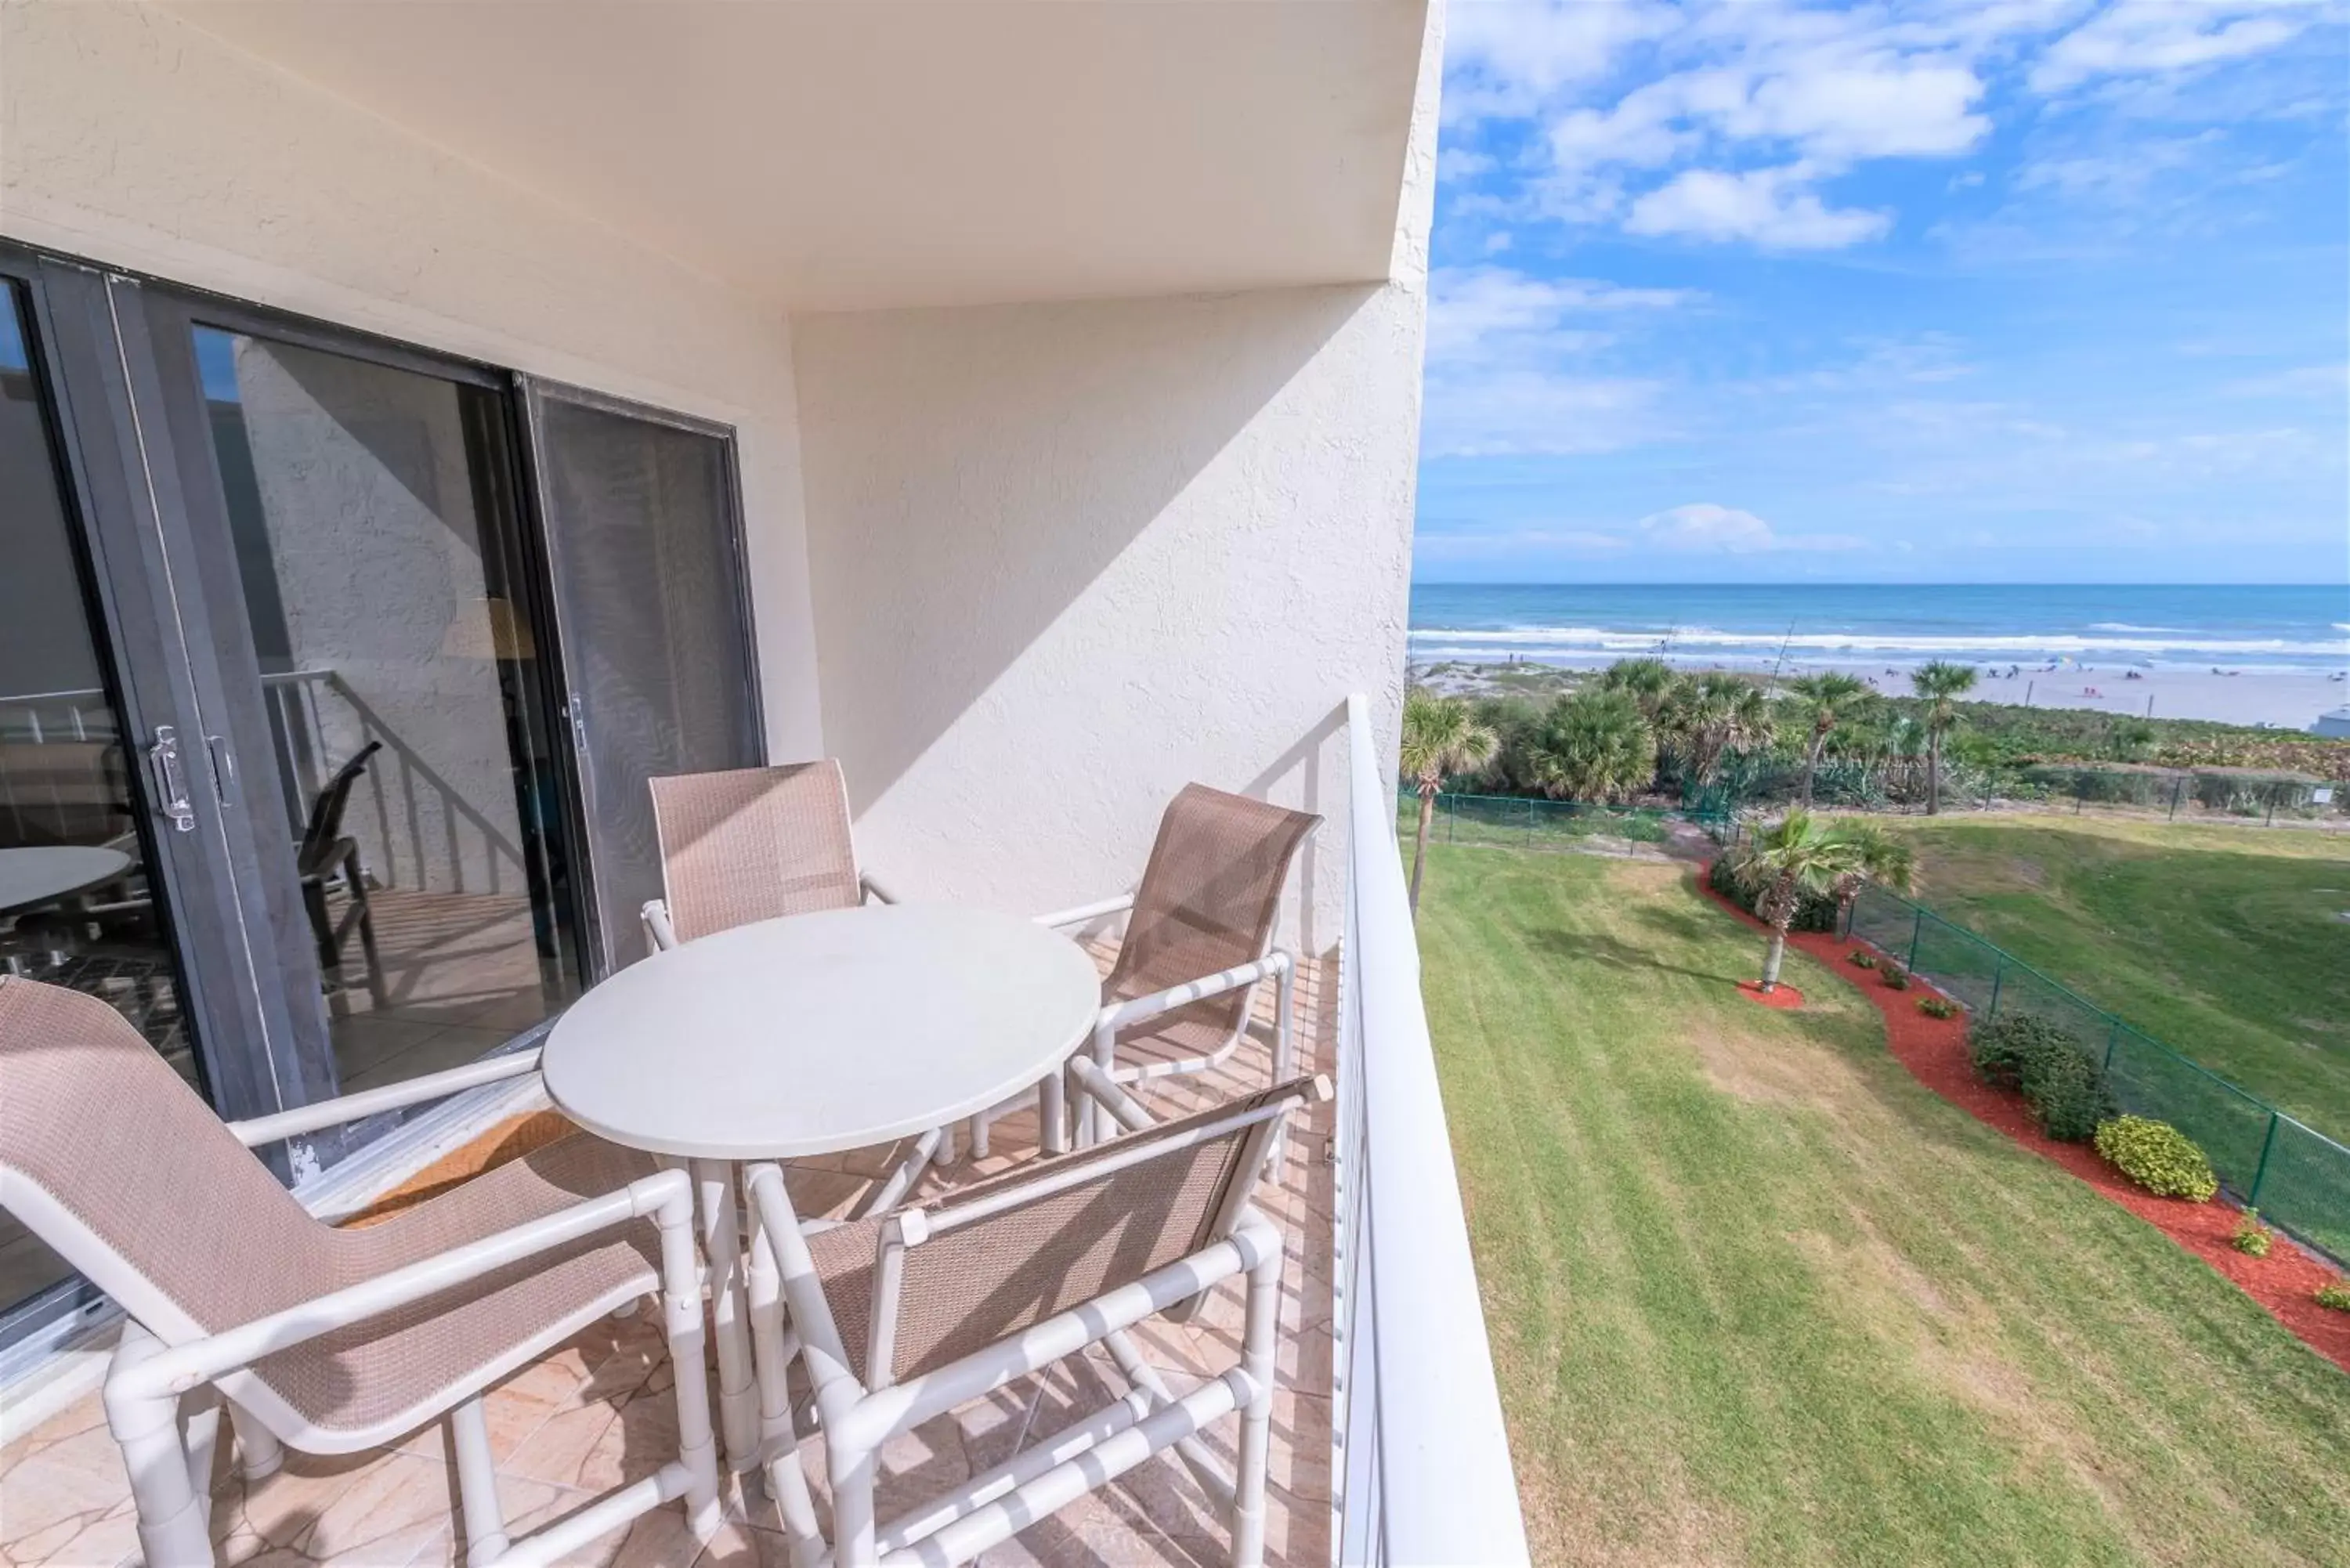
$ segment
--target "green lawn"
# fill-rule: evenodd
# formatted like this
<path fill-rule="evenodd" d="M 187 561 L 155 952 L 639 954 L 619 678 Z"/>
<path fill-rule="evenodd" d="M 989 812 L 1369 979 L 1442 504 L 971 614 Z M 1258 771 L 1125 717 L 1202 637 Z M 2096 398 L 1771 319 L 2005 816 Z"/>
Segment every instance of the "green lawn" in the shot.
<path fill-rule="evenodd" d="M 2299 830 L 2170 826 L 2088 815 L 1908 820 L 1898 827 L 1919 850 L 1919 898 L 2159 1039 L 2335 1138 L 2350 1143 L 2350 836 Z"/>
<path fill-rule="evenodd" d="M 1797 1014 L 1761 1010 L 1731 987 L 1758 963 L 1761 942 L 1695 894 L 1680 867 L 1438 846 L 1420 917 L 1426 994 L 1529 1525 L 1543 1561 L 1584 1563 L 2310 1563 L 2350 1561 L 2350 1378 L 2310 1352 L 2217 1275 L 2140 1222 L 1922 1089 L 1884 1052 L 1881 1022 L 1859 996 L 1797 954 L 1788 974 L 1814 1001 Z"/>

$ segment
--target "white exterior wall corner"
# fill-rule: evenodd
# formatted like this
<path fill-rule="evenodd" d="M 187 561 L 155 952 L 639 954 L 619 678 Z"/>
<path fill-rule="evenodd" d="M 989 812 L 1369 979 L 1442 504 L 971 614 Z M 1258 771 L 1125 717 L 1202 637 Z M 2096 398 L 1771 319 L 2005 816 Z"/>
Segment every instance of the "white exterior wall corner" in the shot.
<path fill-rule="evenodd" d="M 808 754 L 820 745 L 788 322 L 776 312 L 209 35 L 173 12 L 109 0 L 12 0 L 0 6 L 0 232 L 10 238 L 729 424 L 736 428 L 770 742 L 778 757 Z"/>

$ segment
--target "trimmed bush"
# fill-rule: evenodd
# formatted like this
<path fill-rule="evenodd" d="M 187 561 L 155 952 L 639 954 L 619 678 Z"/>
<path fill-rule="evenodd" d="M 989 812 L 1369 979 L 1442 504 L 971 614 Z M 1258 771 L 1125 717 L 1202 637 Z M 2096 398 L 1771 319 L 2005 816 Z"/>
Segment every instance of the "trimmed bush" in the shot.
<path fill-rule="evenodd" d="M 2030 1013 L 2011 1013 L 1975 1024 L 1969 1033 L 1970 1057 L 1977 1073 L 1984 1081 L 2021 1091 L 2043 1132 L 2060 1141 L 2080 1142 L 2091 1138 L 2115 1108 L 2099 1064 L 2075 1035 Z"/>
<path fill-rule="evenodd" d="M 1918 999 L 1918 1008 L 1921 1013 L 1936 1019 L 1947 1020 L 1957 1016 L 1961 1010 L 1958 1003 L 1947 998 L 1937 996 L 1929 996 Z"/>
<path fill-rule="evenodd" d="M 1803 896 L 1790 929 L 1794 932 L 1834 933 L 1839 922 L 1840 907 L 1833 897 Z M 1709 886 L 1750 914 L 1755 914 L 1756 895 L 1740 886 L 1730 867 L 1731 857 L 1726 855 L 1715 859 L 1708 875 Z"/>
<path fill-rule="evenodd" d="M 1907 971 L 1897 961 L 1887 960 L 1880 968 L 1881 982 L 1889 989 L 1907 990 L 1910 983 L 1910 978 Z"/>
<path fill-rule="evenodd" d="M 2218 1190 L 2218 1183 L 2203 1150 L 2170 1124 L 2133 1116 L 2121 1116 L 2101 1123 L 2095 1129 L 2095 1141 L 2098 1153 L 2140 1187 L 2155 1195 L 2184 1198 L 2198 1202 L 2208 1201 Z"/>
<path fill-rule="evenodd" d="M 2252 1257 L 2265 1257 L 2271 1251 L 2274 1232 L 2259 1220 L 2257 1210 L 2246 1210 L 2243 1214 L 2238 1227 L 2230 1238 L 2231 1245 L 2239 1251 Z"/>
<path fill-rule="evenodd" d="M 2320 1305 L 2337 1311 L 2350 1313 L 2350 1280 L 2338 1280 L 2315 1290 L 2313 1299 Z"/>
<path fill-rule="evenodd" d="M 1866 970 L 1877 968 L 1878 963 L 1877 957 L 1865 950 L 1856 950 L 1849 956 L 1849 961 L 1853 965 Z"/>

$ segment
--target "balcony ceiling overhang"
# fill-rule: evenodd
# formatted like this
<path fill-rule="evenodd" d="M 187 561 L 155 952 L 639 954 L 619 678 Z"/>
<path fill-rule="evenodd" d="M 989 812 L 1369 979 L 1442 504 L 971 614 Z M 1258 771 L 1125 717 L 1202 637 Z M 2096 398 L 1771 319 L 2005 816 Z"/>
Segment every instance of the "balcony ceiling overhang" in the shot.
<path fill-rule="evenodd" d="M 1381 278 L 1388 272 L 1422 36 L 1425 0 L 417 0 L 391 5 L 180 0 L 174 9 L 202 28 L 513 182 L 784 309 L 825 310 L 1200 292 Z"/>

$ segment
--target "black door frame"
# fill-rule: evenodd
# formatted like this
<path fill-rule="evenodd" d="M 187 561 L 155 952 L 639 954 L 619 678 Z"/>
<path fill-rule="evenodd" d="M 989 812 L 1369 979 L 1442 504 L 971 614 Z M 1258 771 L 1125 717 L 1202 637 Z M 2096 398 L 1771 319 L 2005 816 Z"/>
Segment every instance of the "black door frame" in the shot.
<path fill-rule="evenodd" d="M 287 910 L 292 847 L 272 826 L 277 790 L 265 776 L 248 796 L 235 762 L 275 761 L 235 567 L 208 544 L 226 537 L 219 473 L 188 329 L 213 326 L 496 392 L 504 463 L 494 480 L 510 494 L 518 547 L 517 600 L 538 641 L 533 703 L 567 739 L 549 747 L 570 870 L 557 904 L 585 983 L 608 970 L 598 919 L 583 765 L 573 743 L 539 437 L 541 399 L 553 398 L 679 427 L 723 441 L 730 486 L 732 544 L 748 670 L 759 670 L 739 477 L 739 446 L 733 428 L 0 237 L 0 276 L 22 286 L 29 359 L 42 391 L 108 689 L 120 714 L 150 874 L 180 968 L 181 998 L 204 1089 L 224 1120 L 266 1115 L 332 1095 L 333 1056 L 315 1022 L 317 976 L 298 909 Z M 78 1277 L 19 1303 L 0 1303 L 0 1353 L 104 1302 Z M 196 823 L 190 832 L 162 821 L 142 748 L 160 725 L 175 728 Z M 394 1117 L 371 1121 L 346 1144 L 334 1137 L 257 1151 L 285 1180 L 332 1161 L 392 1124 Z"/>

